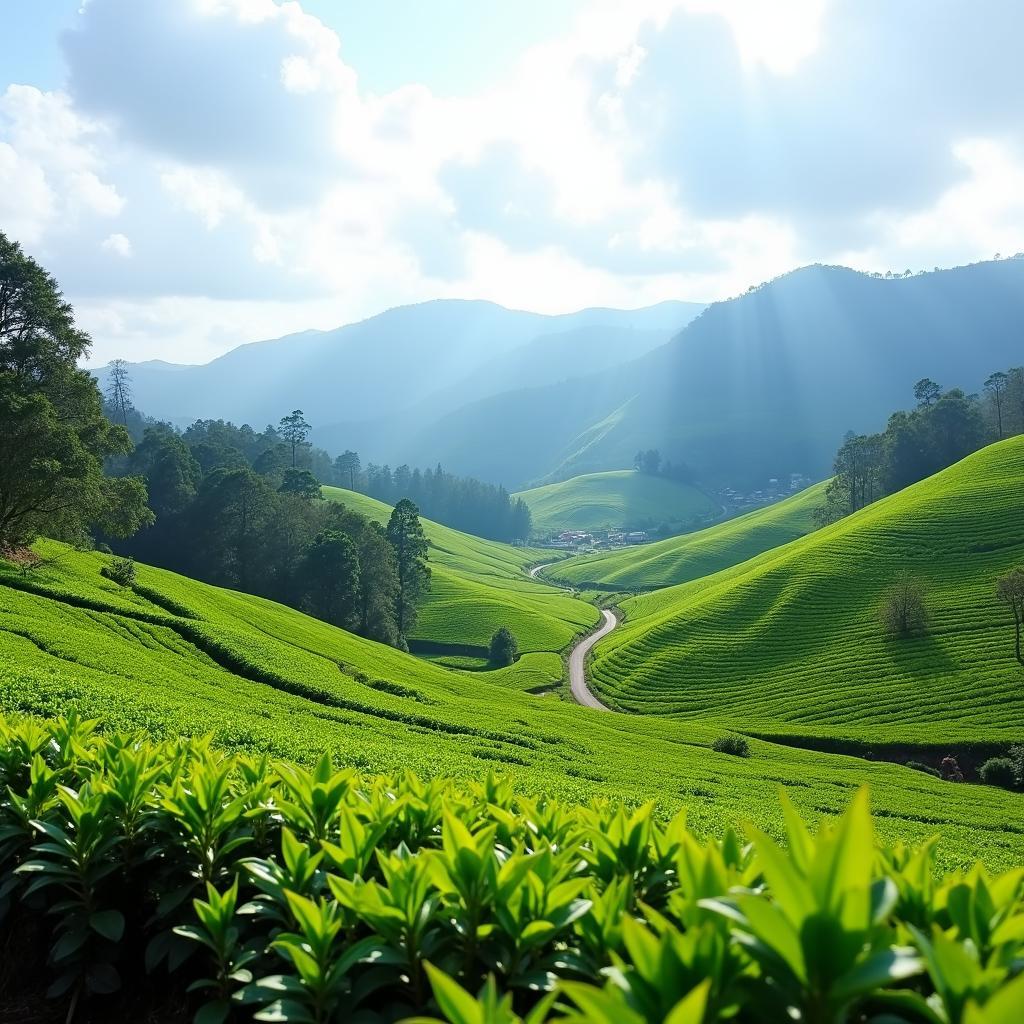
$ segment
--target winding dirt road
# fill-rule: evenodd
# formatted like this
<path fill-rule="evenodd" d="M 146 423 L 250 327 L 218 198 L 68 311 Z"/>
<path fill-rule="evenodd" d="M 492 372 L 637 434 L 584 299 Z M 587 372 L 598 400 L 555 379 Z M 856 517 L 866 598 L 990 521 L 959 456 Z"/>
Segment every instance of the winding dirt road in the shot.
<path fill-rule="evenodd" d="M 610 610 L 602 609 L 602 622 L 596 630 L 577 642 L 570 653 L 569 664 L 570 689 L 573 697 L 580 705 L 598 710 L 610 711 L 587 687 L 585 669 L 587 656 L 596 643 L 617 627 L 619 621 Z M 540 571 L 557 563 L 551 562 L 532 567 L 527 574 L 536 580 Z M 543 581 L 555 586 L 561 586 L 550 581 Z M 560 589 L 572 589 L 564 587 Z"/>

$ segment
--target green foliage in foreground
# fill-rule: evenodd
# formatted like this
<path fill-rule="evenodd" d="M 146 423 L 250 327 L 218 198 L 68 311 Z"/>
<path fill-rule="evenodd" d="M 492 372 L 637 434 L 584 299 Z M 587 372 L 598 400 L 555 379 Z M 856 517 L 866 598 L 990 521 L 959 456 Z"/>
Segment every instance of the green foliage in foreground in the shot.
<path fill-rule="evenodd" d="M 807 534 L 814 529 L 814 510 L 822 500 L 826 483 L 822 482 L 779 502 L 696 532 L 637 547 L 631 547 L 573 559 L 547 570 L 546 576 L 577 586 L 591 586 L 595 589 L 644 590 L 687 582 L 737 564 Z"/>
<path fill-rule="evenodd" d="M 0 928 L 27 936 L 18 949 L 29 982 L 44 955 L 50 996 L 68 998 L 159 986 L 193 992 L 199 1024 L 237 1019 L 309 1022 L 442 1019 L 459 1024 L 553 1020 L 673 1024 L 789 1020 L 818 1024 L 864 1021 L 892 1024 L 1015 1024 L 1024 1003 L 1024 867 L 994 877 L 980 866 L 936 882 L 930 846 L 877 846 L 865 790 L 858 791 L 842 818 L 812 834 L 783 796 L 788 851 L 754 827 L 704 843 L 687 830 L 684 813 L 660 822 L 649 805 L 633 812 L 611 802 L 578 807 L 518 796 L 506 780 L 462 784 L 335 771 L 325 756 L 312 771 L 264 759 L 217 754 L 206 741 L 153 742 L 127 735 L 97 736 L 91 723 L 0 720 Z"/>
<path fill-rule="evenodd" d="M 534 535 L 544 535 L 569 530 L 593 531 L 615 528 L 646 529 L 668 524 L 683 528 L 715 516 L 719 511 L 717 502 L 693 485 L 668 478 L 630 470 L 620 470 L 581 475 L 567 480 L 530 489 L 513 496 L 524 500 L 530 509 Z"/>

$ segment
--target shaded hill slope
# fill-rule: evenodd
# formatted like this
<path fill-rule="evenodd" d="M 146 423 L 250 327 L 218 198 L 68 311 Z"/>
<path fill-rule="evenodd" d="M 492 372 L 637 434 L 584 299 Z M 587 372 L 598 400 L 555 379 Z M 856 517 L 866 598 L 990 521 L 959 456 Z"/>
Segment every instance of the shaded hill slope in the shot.
<path fill-rule="evenodd" d="M 592 678 L 601 699 L 632 711 L 732 723 L 745 730 L 864 736 L 887 742 L 959 740 L 987 736 L 1024 739 L 1024 670 L 1014 658 L 1012 621 L 994 593 L 996 576 L 1024 562 L 1024 437 L 990 446 L 935 476 L 880 501 L 839 522 L 714 575 L 624 602 L 628 622 L 597 649 Z M 930 620 L 926 633 L 896 640 L 881 628 L 879 613 L 886 590 L 906 570 L 922 582 Z"/>
<path fill-rule="evenodd" d="M 389 434 L 399 442 L 411 425 L 508 387 L 557 381 L 594 351 L 597 369 L 632 359 L 665 342 L 702 309 L 698 303 L 667 302 L 639 310 L 590 309 L 554 316 L 509 309 L 484 301 L 439 300 L 390 309 L 366 320 L 327 331 L 312 330 L 240 346 L 205 365 L 176 367 L 171 364 L 130 364 L 135 405 L 150 415 L 187 423 L 196 418 L 223 418 L 260 427 L 299 407 L 317 430 L 314 440 L 332 450 L 355 446 L 378 461 L 403 457 L 390 449 Z M 106 369 L 95 371 L 103 383 Z"/>
<path fill-rule="evenodd" d="M 814 479 L 825 476 L 844 432 L 881 429 L 891 411 L 911 404 L 913 383 L 927 375 L 944 386 L 976 391 L 990 372 L 1021 363 L 1020 340 L 1024 317 L 1024 259 L 1013 259 L 888 280 L 834 267 L 807 267 L 707 309 L 669 344 L 613 371 L 483 400 L 444 416 L 420 435 L 413 454 L 442 460 L 447 467 L 519 487 L 628 464 L 637 450 L 655 447 L 673 461 L 689 464 L 704 484 L 726 483 L 743 488 L 798 471 Z M 518 445 L 507 444 L 508 424 L 515 423 Z"/>
<path fill-rule="evenodd" d="M 694 486 L 673 480 L 629 470 L 619 470 L 586 475 L 520 492 L 513 496 L 523 499 L 530 508 L 534 532 L 539 535 L 567 530 L 598 530 L 612 528 L 644 529 L 664 524 L 677 524 L 681 529 L 712 517 L 719 512 L 718 503 Z"/>

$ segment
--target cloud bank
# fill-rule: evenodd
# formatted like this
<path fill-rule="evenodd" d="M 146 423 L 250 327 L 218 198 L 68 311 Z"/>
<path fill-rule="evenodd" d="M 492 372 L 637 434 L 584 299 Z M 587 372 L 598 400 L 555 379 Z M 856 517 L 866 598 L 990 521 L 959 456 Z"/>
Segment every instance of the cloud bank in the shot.
<path fill-rule="evenodd" d="M 63 89 L 47 92 L 26 81 L 0 85 L 0 227 L 55 271 L 96 340 L 95 355 L 203 361 L 236 343 L 314 326 L 329 327 L 404 302 L 443 296 L 478 297 L 552 313 L 589 304 L 638 305 L 666 298 L 721 298 L 806 261 L 844 262 L 869 270 L 931 267 L 1024 250 L 1024 81 L 1016 70 L 1016 45 L 1024 33 L 1024 8 L 1013 0 L 978 0 L 970 5 L 922 0 L 799 0 L 769 5 L 749 0 L 586 4 L 573 31 L 525 51 L 515 69 L 471 96 L 440 96 L 418 82 L 378 96 L 360 86 L 359 69 L 346 64 L 344 18 L 330 28 L 295 3 L 267 0 L 89 0 L 60 42 L 68 71 Z"/>

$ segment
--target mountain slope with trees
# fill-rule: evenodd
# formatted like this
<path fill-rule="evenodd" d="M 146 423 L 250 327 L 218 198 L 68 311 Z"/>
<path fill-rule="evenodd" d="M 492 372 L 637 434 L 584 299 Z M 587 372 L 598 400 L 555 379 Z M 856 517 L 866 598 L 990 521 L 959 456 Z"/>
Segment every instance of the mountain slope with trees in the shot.
<path fill-rule="evenodd" d="M 882 428 L 891 410 L 901 406 L 922 377 L 979 391 L 992 368 L 1018 365 L 1024 310 L 1024 257 L 888 279 L 836 267 L 814 266 L 795 271 L 730 300 L 711 305 L 669 344 L 613 371 L 483 399 L 443 417 L 421 433 L 409 459 L 440 458 L 448 468 L 518 487 L 629 464 L 638 449 L 657 448 L 669 460 L 690 465 L 699 484 L 749 487 L 798 471 L 813 479 L 829 475 L 833 455 L 846 432 L 864 433 Z M 514 446 L 504 439 L 508 423 L 516 423 Z"/>
<path fill-rule="evenodd" d="M 167 364 L 129 363 L 136 405 L 154 416 L 183 426 L 193 420 L 215 417 L 256 424 L 275 422 L 285 394 L 317 425 L 316 441 L 335 454 L 348 447 L 363 451 L 375 461 L 405 462 L 406 434 L 419 423 L 473 399 L 519 385 L 525 377 L 535 383 L 557 382 L 576 361 L 585 361 L 591 348 L 601 353 L 597 365 L 603 367 L 628 360 L 667 340 L 702 309 L 698 303 L 667 302 L 639 310 L 589 309 L 553 316 L 508 309 L 485 301 L 439 300 L 393 308 L 363 321 L 328 331 L 306 331 L 281 338 L 243 345 L 203 365 L 170 368 Z M 95 371 L 104 386 L 109 375 L 109 366 Z"/>

